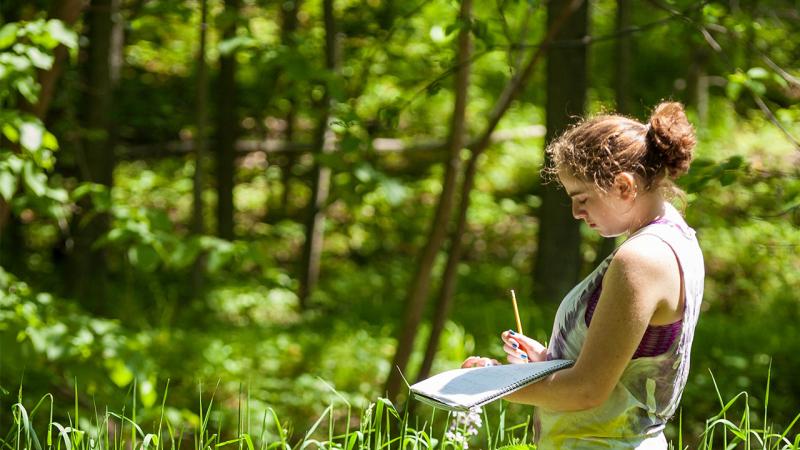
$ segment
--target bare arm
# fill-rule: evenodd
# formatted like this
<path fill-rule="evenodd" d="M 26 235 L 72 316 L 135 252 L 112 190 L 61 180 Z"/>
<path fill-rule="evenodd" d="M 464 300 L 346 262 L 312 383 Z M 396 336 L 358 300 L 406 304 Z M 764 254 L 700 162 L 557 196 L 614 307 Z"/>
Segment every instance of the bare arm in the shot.
<path fill-rule="evenodd" d="M 583 347 L 575 365 L 571 368 L 557 372 L 545 379 L 506 397 L 509 401 L 540 406 L 557 411 L 568 411 L 588 409 L 602 404 L 610 395 L 636 350 L 649 323 L 656 317 L 660 320 L 680 317 L 680 276 L 678 264 L 670 248 L 656 237 L 643 236 L 632 241 L 621 248 L 615 256 L 603 280 L 603 289 Z"/>

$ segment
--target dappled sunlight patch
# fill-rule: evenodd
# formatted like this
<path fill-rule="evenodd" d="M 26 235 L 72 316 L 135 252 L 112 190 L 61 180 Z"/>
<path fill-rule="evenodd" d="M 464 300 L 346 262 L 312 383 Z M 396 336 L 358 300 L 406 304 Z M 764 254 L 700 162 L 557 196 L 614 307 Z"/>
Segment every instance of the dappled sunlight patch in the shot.
<path fill-rule="evenodd" d="M 219 319 L 236 325 L 243 326 L 251 324 L 259 324 L 263 326 L 278 325 L 289 325 L 298 323 L 301 317 L 298 311 L 298 300 L 295 292 L 286 287 L 254 286 L 249 284 L 242 286 L 227 286 L 214 289 L 209 295 L 209 304 L 213 311 L 218 315 Z"/>

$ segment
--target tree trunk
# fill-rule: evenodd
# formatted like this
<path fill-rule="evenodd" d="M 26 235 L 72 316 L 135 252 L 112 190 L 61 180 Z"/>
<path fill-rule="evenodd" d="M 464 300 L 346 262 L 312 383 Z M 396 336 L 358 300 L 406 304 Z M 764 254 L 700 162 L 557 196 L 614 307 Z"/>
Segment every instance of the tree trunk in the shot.
<path fill-rule="evenodd" d="M 202 198 L 202 192 L 204 187 L 203 172 L 203 159 L 205 155 L 207 146 L 207 136 L 208 110 L 207 106 L 208 88 L 208 70 L 206 62 L 207 19 L 208 9 L 207 0 L 201 0 L 201 18 L 199 34 L 199 48 L 197 56 L 197 94 L 195 106 L 196 110 L 195 165 L 193 179 L 194 183 L 193 190 L 193 205 L 191 229 L 196 234 L 201 234 L 205 231 L 203 219 L 204 209 Z"/>
<path fill-rule="evenodd" d="M 579 223 L 572 218 L 570 202 L 553 182 L 542 185 L 542 204 L 539 214 L 540 225 L 534 275 L 534 296 L 538 299 L 557 303 L 578 279 L 581 267 Z M 546 143 L 550 142 L 575 121 L 574 117 L 584 113 L 586 99 L 587 79 L 586 45 L 580 45 L 567 47 L 554 45 L 547 49 L 547 83 L 546 122 L 547 126 Z M 568 20 L 568 24 L 557 35 L 558 40 L 581 40 L 588 32 L 588 4 L 583 4 Z M 553 0 L 548 5 L 548 23 L 553 20 L 566 2 L 565 0 Z M 546 156 L 544 164 L 551 164 Z"/>
<path fill-rule="evenodd" d="M 614 82 L 616 105 L 617 112 L 623 114 L 628 115 L 632 114 L 631 92 L 633 91 L 631 71 L 632 65 L 632 35 L 626 32 L 631 26 L 631 4 L 630 0 L 617 0 L 616 22 L 615 27 L 618 34 L 615 44 L 616 59 L 615 60 L 615 77 Z"/>
<path fill-rule="evenodd" d="M 453 205 L 457 188 L 457 179 L 461 166 L 460 154 L 465 142 L 466 123 L 465 118 L 468 99 L 469 78 L 471 66 L 470 61 L 472 49 L 470 30 L 466 27 L 462 27 L 459 33 L 458 46 L 458 62 L 455 77 L 455 101 L 449 140 L 448 156 L 443 187 L 428 243 L 425 248 L 418 274 L 430 278 L 436 256 L 443 244 L 451 218 Z M 396 362 L 405 364 L 413 346 L 413 342 L 427 297 L 427 292 L 416 291 L 421 294 L 419 298 L 411 299 L 406 310 L 407 315 L 402 328 L 403 334 L 399 341 L 397 355 L 403 354 L 405 361 L 400 361 L 398 357 Z M 449 312 L 451 296 L 443 296 L 447 287 L 454 288 L 452 283 L 448 286 L 442 285 L 442 289 L 434 318 L 424 361 L 418 376 L 425 378 L 430 370 L 443 325 Z M 462 0 L 459 21 L 463 23 L 469 23 L 471 16 L 472 0 Z M 409 292 L 415 292 L 414 285 Z"/>
<path fill-rule="evenodd" d="M 693 106 L 697 113 L 700 128 L 704 128 L 707 123 L 708 117 L 709 95 L 708 89 L 709 89 L 707 70 L 709 59 L 709 52 L 705 46 L 695 46 L 691 52 L 692 59 L 687 76 L 686 93 L 685 97 L 687 105 Z"/>
<path fill-rule="evenodd" d="M 239 132 L 239 122 L 236 109 L 237 94 L 236 81 L 236 51 L 220 56 L 220 66 L 216 128 L 217 138 L 215 145 L 216 162 L 217 216 L 217 233 L 220 238 L 230 240 L 234 238 L 234 202 L 233 194 L 235 179 L 235 169 L 234 165 L 236 152 L 235 145 Z M 235 37 L 239 14 L 240 0 L 225 0 L 225 6 L 222 35 L 223 40 Z"/>
<path fill-rule="evenodd" d="M 193 203 L 191 229 L 193 234 L 199 235 L 204 233 L 204 206 L 202 197 L 204 186 L 204 160 L 207 149 L 208 108 L 207 104 L 208 94 L 208 70 L 206 61 L 207 20 L 208 10 L 207 0 L 201 0 L 201 14 L 199 32 L 199 46 L 196 63 L 197 67 L 197 94 L 195 107 L 196 111 L 196 127 L 193 184 Z M 192 273 L 192 288 L 194 297 L 198 297 L 203 292 L 205 255 L 201 253 L 195 262 Z"/>
<path fill-rule="evenodd" d="M 306 239 L 303 247 L 302 272 L 299 294 L 299 305 L 301 310 L 307 307 L 308 298 L 314 290 L 319 279 L 321 257 L 324 237 L 325 207 L 327 203 L 330 186 L 331 169 L 323 164 L 319 156 L 332 151 L 334 147 L 333 134 L 328 125 L 330 118 L 332 97 L 329 87 L 326 86 L 321 108 L 319 121 L 314 137 L 316 156 L 312 172 L 312 197 L 309 204 L 305 228 Z M 323 7 L 326 47 L 326 69 L 332 74 L 337 74 L 339 62 L 333 0 L 323 0 Z"/>
<path fill-rule="evenodd" d="M 531 75 L 545 49 L 568 19 L 581 4 L 583 0 L 572 0 L 562 7 L 560 16 L 549 25 L 547 33 L 524 68 L 511 79 L 500 95 L 489 116 L 486 129 L 470 148 L 473 152 L 465 170 L 459 214 L 459 221 L 466 220 L 466 213 L 469 207 L 469 200 L 477 168 L 477 162 L 480 156 L 491 143 L 491 136 L 499 122 Z M 398 342 L 398 346 L 387 381 L 385 390 L 390 399 L 396 399 L 400 389 L 402 379 L 401 374 L 406 368 L 416 335 L 417 325 L 413 324 L 413 333 L 403 330 L 402 340 Z M 417 306 L 421 312 L 424 307 L 430 276 L 429 272 L 427 275 L 415 274 L 415 282 L 409 295 L 409 300 L 419 298 L 420 306 L 409 301 L 406 308 L 410 309 Z M 455 234 L 451 247 L 456 248 L 461 244 L 454 239 L 461 239 L 461 235 Z M 463 225 L 459 224 L 456 230 L 461 229 Z M 424 287 L 417 279 L 425 282 Z M 441 208 L 437 206 L 437 216 Z M 406 319 L 405 325 L 412 323 Z M 425 295 L 418 295 L 421 291 Z M 422 256 L 427 256 L 425 251 Z M 407 316 L 411 316 L 410 311 Z"/>
<path fill-rule="evenodd" d="M 631 2 L 627 0 L 617 0 L 616 23 L 615 27 L 618 34 L 615 44 L 616 57 L 615 62 L 615 74 L 614 82 L 616 105 L 616 112 L 623 115 L 631 115 L 635 112 L 632 110 L 631 93 L 633 89 L 631 72 L 632 64 L 632 39 L 631 34 L 625 32 L 631 27 Z M 601 237 L 592 266 L 596 268 L 616 247 L 617 238 L 605 238 Z"/>
<path fill-rule="evenodd" d="M 284 46 L 293 50 L 296 48 L 294 36 L 298 26 L 298 21 L 297 16 L 302 0 L 295 0 L 282 3 L 282 17 L 281 41 Z M 286 155 L 284 163 L 281 168 L 281 180 L 283 188 L 280 207 L 283 217 L 289 216 L 289 203 L 291 196 L 291 190 L 290 186 L 292 177 L 292 171 L 296 161 L 296 154 L 290 153 Z M 296 101 L 293 95 L 288 96 L 289 108 L 285 119 L 286 125 L 284 137 L 287 142 L 291 142 L 294 138 L 296 107 Z"/>
<path fill-rule="evenodd" d="M 113 81 L 114 77 L 112 65 L 114 48 L 114 28 L 122 25 L 114 22 L 118 11 L 118 0 L 94 0 L 90 3 L 85 22 L 87 30 L 88 44 L 83 74 L 82 108 L 81 121 L 86 131 L 82 137 L 78 154 L 79 178 L 83 181 L 98 183 L 110 189 L 112 185 L 112 175 L 115 162 L 113 155 L 113 136 L 111 116 L 113 101 Z M 93 311 L 104 313 L 107 299 L 107 274 L 104 251 L 100 249 L 92 249 L 93 243 L 109 230 L 110 218 L 108 214 L 93 214 L 94 206 L 87 197 L 80 205 L 83 213 L 73 218 L 72 227 L 74 243 L 72 250 L 69 279 L 72 285 L 72 293 Z"/>
<path fill-rule="evenodd" d="M 281 184 L 283 189 L 281 195 L 281 199 L 279 209 L 281 217 L 288 217 L 291 215 L 289 206 L 292 195 L 291 188 L 292 177 L 292 172 L 297 160 L 297 154 L 294 152 L 290 152 L 285 155 L 285 158 L 281 166 Z M 295 136 L 296 101 L 292 98 L 289 98 L 289 110 L 286 115 L 285 119 L 286 125 L 284 137 L 287 142 L 291 142 Z M 269 205 L 267 205 L 267 211 L 269 211 Z"/>

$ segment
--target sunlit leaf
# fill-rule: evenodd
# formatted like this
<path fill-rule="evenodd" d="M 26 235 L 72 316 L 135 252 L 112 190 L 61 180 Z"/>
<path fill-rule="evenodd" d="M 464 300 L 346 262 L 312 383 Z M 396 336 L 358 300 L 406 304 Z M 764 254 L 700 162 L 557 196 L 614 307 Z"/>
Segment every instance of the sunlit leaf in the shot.
<path fill-rule="evenodd" d="M 63 45 L 70 48 L 76 48 L 78 44 L 77 34 L 73 31 L 68 29 L 61 20 L 52 19 L 47 22 L 47 30 L 53 38 Z"/>
<path fill-rule="evenodd" d="M 47 70 L 51 68 L 54 60 L 53 56 L 44 52 L 36 47 L 29 47 L 26 52 L 26 54 L 31 61 L 34 66 L 40 69 Z"/>
<path fill-rule="evenodd" d="M 7 202 L 11 200 L 17 188 L 18 180 L 17 176 L 13 174 L 6 170 L 2 170 L 0 173 L 0 196 Z"/>
<path fill-rule="evenodd" d="M 58 150 L 59 146 L 57 138 L 51 133 L 46 130 L 43 135 L 42 146 L 45 148 L 52 150 Z"/>
<path fill-rule="evenodd" d="M 38 100 L 38 95 L 40 87 L 36 82 L 32 76 L 26 76 L 18 79 L 14 82 L 14 87 L 28 102 L 32 103 L 36 103 Z"/>
<path fill-rule="evenodd" d="M 403 184 L 391 179 L 387 179 L 381 183 L 386 196 L 387 201 L 390 205 L 394 206 L 398 205 L 403 202 L 406 198 L 408 194 L 407 188 Z"/>
<path fill-rule="evenodd" d="M 177 247 L 169 256 L 169 264 L 174 267 L 180 269 L 188 267 L 195 261 L 201 250 L 199 242 L 193 239 L 180 243 Z"/>
<path fill-rule="evenodd" d="M 25 148 L 32 151 L 39 149 L 42 145 L 44 134 L 44 129 L 41 124 L 33 122 L 25 122 L 20 127 L 20 144 Z"/>
<path fill-rule="evenodd" d="M 154 384 L 150 379 L 146 379 L 138 383 L 139 394 L 143 405 L 148 408 L 154 405 L 157 399 L 157 393 Z"/>
<path fill-rule="evenodd" d="M 62 203 L 67 203 L 69 199 L 69 194 L 66 189 L 60 188 L 47 188 L 47 197 L 57 202 Z"/>
<path fill-rule="evenodd" d="M 753 67 L 747 71 L 747 75 L 752 79 L 765 79 L 769 78 L 769 72 L 765 69 L 761 67 Z"/>
<path fill-rule="evenodd" d="M 0 49 L 6 48 L 10 46 L 15 42 L 18 30 L 18 25 L 15 23 L 8 23 L 0 29 Z"/>
<path fill-rule="evenodd" d="M 47 190 L 47 177 L 42 173 L 36 170 L 32 161 L 25 161 L 23 169 L 23 177 L 26 187 L 35 195 L 39 197 L 44 196 Z"/>
<path fill-rule="evenodd" d="M 7 65 L 17 72 L 23 73 L 30 69 L 31 65 L 31 61 L 27 58 L 23 56 L 10 53 L 1 54 L 2 58 L 2 64 Z"/>
<path fill-rule="evenodd" d="M 10 142 L 15 143 L 19 142 L 20 137 L 19 132 L 15 127 L 7 123 L 2 125 L 2 133 Z"/>
<path fill-rule="evenodd" d="M 225 266 L 226 263 L 230 260 L 232 256 L 232 252 L 222 249 L 216 249 L 211 251 L 208 257 L 207 262 L 207 270 L 211 273 L 215 273 Z"/>
<path fill-rule="evenodd" d="M 236 37 L 224 40 L 218 44 L 219 53 L 223 56 L 227 56 L 240 49 L 255 45 L 257 42 L 253 38 L 246 36 L 236 36 Z"/>
<path fill-rule="evenodd" d="M 109 375 L 114 384 L 120 387 L 124 387 L 131 383 L 134 378 L 134 374 L 121 360 L 114 358 L 106 360 L 106 367 L 109 371 Z"/>

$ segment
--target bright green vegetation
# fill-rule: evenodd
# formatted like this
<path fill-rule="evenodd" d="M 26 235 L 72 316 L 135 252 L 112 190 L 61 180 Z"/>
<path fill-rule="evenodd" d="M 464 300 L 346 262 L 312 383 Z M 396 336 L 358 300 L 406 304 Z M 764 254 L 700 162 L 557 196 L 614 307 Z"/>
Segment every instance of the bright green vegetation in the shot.
<path fill-rule="evenodd" d="M 177 416 L 175 410 L 167 406 L 167 384 L 155 417 L 138 417 L 136 389 L 129 390 L 124 406 L 118 411 L 95 407 L 89 417 L 82 415 L 76 394 L 74 411 L 60 411 L 51 394 L 46 395 L 28 410 L 22 401 L 11 405 L 13 421 L 10 431 L 0 435 L 0 448 L 11 450 L 118 450 L 128 448 L 152 450 L 236 448 L 240 450 L 365 449 L 464 449 L 468 448 L 534 450 L 530 415 L 518 423 L 502 401 L 468 413 L 454 413 L 423 407 L 428 413 L 402 413 L 387 399 L 379 398 L 362 409 L 354 409 L 347 399 L 331 388 L 328 393 L 329 404 L 309 428 L 298 430 L 283 422 L 273 408 L 254 410 L 249 395 L 243 390 L 238 394 L 235 420 L 228 425 L 221 422 L 214 390 L 204 393 L 201 386 L 194 419 L 188 422 Z M 794 450 L 800 449 L 800 434 L 792 431 L 800 413 L 786 429 L 754 426 L 748 393 L 742 392 L 726 402 L 720 397 L 720 412 L 706 420 L 700 436 L 679 435 L 671 444 L 672 448 L 694 448 L 701 450 L 720 448 Z M 410 405 L 407 401 L 402 410 L 408 411 Z"/>
<path fill-rule="evenodd" d="M 375 151 L 374 138 L 412 147 L 446 139 L 455 91 L 452 82 L 459 2 L 444 0 L 409 2 L 338 0 L 334 3 L 342 37 L 341 76 L 325 70 L 322 1 L 243 1 L 237 36 L 223 39 L 224 1 L 210 0 L 208 63 L 215 94 L 221 57 L 237 50 L 238 128 L 242 140 L 311 144 L 326 89 L 334 96 L 331 128 L 341 146 L 334 154 L 249 152 L 240 154 L 234 170 L 232 239 L 215 234 L 221 188 L 213 180 L 214 146 L 199 161 L 207 182 L 201 191 L 203 233 L 192 232 L 194 155 L 174 149 L 193 143 L 196 129 L 198 1 L 121 1 L 125 40 L 116 61 L 123 61 L 110 109 L 94 117 L 115 119 L 114 126 L 86 122 L 84 112 L 96 104 L 84 95 L 86 11 L 73 26 L 45 18 L 54 2 L 0 2 L 0 450 L 247 448 L 447 448 L 460 445 L 447 437 L 449 418 L 421 407 L 407 417 L 381 398 L 398 340 L 406 298 L 443 184 L 442 154 L 423 151 Z M 687 192 L 686 220 L 695 227 L 706 258 L 706 293 L 681 413 L 668 424 L 667 435 L 676 448 L 798 448 L 796 421 L 800 410 L 800 300 L 800 152 L 760 106 L 762 101 L 787 134 L 800 137 L 796 1 L 660 1 L 636 2 L 632 19 L 636 57 L 630 61 L 632 114 L 641 119 L 663 97 L 684 100 L 700 138 L 691 172 L 679 182 Z M 479 160 L 451 315 L 445 323 L 432 372 L 451 369 L 471 354 L 501 356 L 498 333 L 514 325 L 507 291 L 515 288 L 526 333 L 543 340 L 549 337 L 556 300 L 534 297 L 532 277 L 540 219 L 543 136 L 533 133 L 491 145 Z M 469 136 L 479 134 L 495 101 L 516 69 L 518 34 L 533 46 L 544 33 L 544 1 L 475 2 L 473 29 L 475 49 L 467 117 Z M 306 216 L 316 162 L 332 169 L 319 283 L 303 309 L 299 297 Z M 613 108 L 615 1 L 596 0 L 592 3 L 592 36 L 600 38 L 590 46 L 589 113 Z M 469 446 L 488 449 L 530 442 L 529 407 L 492 405 L 482 418 L 484 426 Z M 500 131 L 539 129 L 545 122 L 545 72 L 540 67 L 499 124 Z M 39 76 L 61 61 L 63 73 L 42 116 L 31 111 L 40 94 Z M 411 382 L 421 364 L 430 328 L 428 307 L 406 372 Z M 593 268 L 599 239 L 584 228 L 580 265 L 584 274 Z M 84 173 L 111 151 L 117 158 L 107 169 L 110 187 Z M 291 40 L 281 33 L 283 11 L 294 4 L 299 22 Z M 449 249 L 445 245 L 434 264 L 431 297 L 438 288 Z M 690 92 L 691 75 L 708 76 L 704 101 Z M 90 240 L 81 234 L 96 220 L 102 222 Z M 103 253 L 91 265 L 76 265 L 89 253 Z M 722 48 L 712 51 L 698 25 Z M 53 57 L 59 44 L 68 48 L 64 60 Z M 293 137 L 285 135 L 289 118 L 295 124 Z M 113 134 L 115 141 L 92 146 Z"/>

